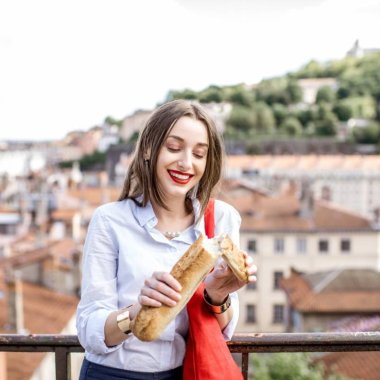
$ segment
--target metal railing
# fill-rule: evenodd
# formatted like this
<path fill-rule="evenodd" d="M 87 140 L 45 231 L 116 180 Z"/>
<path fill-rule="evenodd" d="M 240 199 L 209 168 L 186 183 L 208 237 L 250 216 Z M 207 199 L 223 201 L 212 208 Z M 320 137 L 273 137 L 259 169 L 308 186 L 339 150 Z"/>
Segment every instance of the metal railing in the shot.
<path fill-rule="evenodd" d="M 234 353 L 240 353 L 242 356 L 242 364 L 241 368 L 245 380 L 248 379 L 249 353 L 257 352 L 261 353 L 290 352 L 344 352 L 367 351 L 380 351 L 380 332 L 356 332 L 352 333 L 265 333 L 261 334 L 255 333 L 239 333 L 234 335 L 232 340 L 228 344 L 230 351 Z M 16 335 L 6 334 L 0 336 L 0 351 L 12 352 L 51 352 L 55 353 L 55 376 L 56 380 L 70 380 L 70 354 L 84 351 L 75 335 Z"/>

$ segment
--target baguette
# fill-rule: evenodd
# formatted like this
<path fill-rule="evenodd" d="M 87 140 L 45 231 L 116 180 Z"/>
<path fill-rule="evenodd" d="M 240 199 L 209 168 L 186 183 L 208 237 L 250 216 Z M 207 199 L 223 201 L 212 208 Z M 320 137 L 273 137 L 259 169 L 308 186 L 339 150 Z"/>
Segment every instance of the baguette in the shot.
<path fill-rule="evenodd" d="M 249 280 L 245 265 L 245 257 L 232 241 L 229 236 L 225 234 L 220 237 L 219 244 L 221 255 L 236 277 L 241 281 L 248 283 Z"/>
<path fill-rule="evenodd" d="M 248 278 L 246 272 L 244 258 L 242 254 L 227 235 L 220 236 L 210 239 L 205 239 L 202 234 L 188 249 L 180 259 L 179 259 L 170 272 L 177 281 L 182 285 L 181 298 L 174 307 L 163 305 L 159 307 L 142 306 L 132 324 L 132 333 L 139 339 L 143 341 L 152 341 L 158 339 L 161 334 L 167 326 L 178 314 L 183 309 L 205 277 L 215 265 L 219 257 L 222 255 L 233 272 L 240 279 L 244 277 L 244 281 L 248 282 Z"/>

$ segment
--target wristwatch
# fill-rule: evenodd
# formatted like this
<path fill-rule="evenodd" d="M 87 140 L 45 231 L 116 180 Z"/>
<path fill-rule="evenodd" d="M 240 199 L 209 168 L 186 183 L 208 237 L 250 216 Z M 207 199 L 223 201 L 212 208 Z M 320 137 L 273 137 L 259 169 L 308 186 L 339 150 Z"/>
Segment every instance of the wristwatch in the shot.
<path fill-rule="evenodd" d="M 131 325 L 130 312 L 129 310 L 125 310 L 125 311 L 117 315 L 117 324 L 120 330 L 125 334 L 129 334 L 132 332 L 131 329 Z"/>
<path fill-rule="evenodd" d="M 215 305 L 211 303 L 211 301 L 210 297 L 207 292 L 205 288 L 204 291 L 204 300 L 210 311 L 214 313 L 215 314 L 221 314 L 228 310 L 228 309 L 231 305 L 231 300 L 230 295 L 228 295 L 221 305 Z"/>

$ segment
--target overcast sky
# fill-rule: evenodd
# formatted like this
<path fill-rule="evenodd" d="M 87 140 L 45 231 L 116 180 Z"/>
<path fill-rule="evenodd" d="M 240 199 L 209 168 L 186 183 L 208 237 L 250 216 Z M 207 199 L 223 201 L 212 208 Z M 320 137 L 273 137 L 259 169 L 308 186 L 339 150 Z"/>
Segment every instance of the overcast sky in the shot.
<path fill-rule="evenodd" d="M 71 130 L 85 130 L 101 123 L 107 115 L 120 119 L 139 109 L 150 109 L 163 100 L 170 89 L 190 88 L 199 91 L 211 84 L 222 85 L 245 83 L 250 84 L 297 69 L 313 58 L 322 61 L 342 58 L 357 38 L 364 48 L 380 47 L 379 21 L 380 17 L 380 0 L 123 0 L 0 0 L 0 139 L 61 139 Z"/>

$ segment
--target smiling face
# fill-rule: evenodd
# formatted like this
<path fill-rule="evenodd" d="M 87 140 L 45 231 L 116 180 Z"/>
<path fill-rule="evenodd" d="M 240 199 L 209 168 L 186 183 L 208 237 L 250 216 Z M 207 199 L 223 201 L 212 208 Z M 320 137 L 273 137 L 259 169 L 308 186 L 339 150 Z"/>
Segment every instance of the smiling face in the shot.
<path fill-rule="evenodd" d="M 177 121 L 169 133 L 160 150 L 156 166 L 156 172 L 158 184 L 166 199 L 180 198 L 182 201 L 188 192 L 198 184 L 204 174 L 207 160 L 208 145 L 209 145 L 207 129 L 203 122 L 184 115 Z"/>

